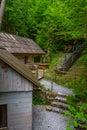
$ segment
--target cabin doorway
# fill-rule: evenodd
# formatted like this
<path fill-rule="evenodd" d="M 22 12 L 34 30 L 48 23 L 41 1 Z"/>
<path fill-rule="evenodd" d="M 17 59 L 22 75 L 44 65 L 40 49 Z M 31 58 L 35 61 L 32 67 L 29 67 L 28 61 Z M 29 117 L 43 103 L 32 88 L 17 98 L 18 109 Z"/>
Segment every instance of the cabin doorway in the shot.
<path fill-rule="evenodd" d="M 0 105 L 0 128 L 7 127 L 7 105 L 6 104 L 4 105 Z"/>

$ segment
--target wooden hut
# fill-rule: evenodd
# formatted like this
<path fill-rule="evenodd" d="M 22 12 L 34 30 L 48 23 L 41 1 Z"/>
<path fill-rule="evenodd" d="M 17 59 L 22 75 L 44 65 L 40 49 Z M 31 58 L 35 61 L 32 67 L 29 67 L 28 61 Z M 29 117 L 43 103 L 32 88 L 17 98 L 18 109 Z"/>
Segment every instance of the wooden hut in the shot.
<path fill-rule="evenodd" d="M 33 86 L 39 87 L 40 86 L 38 82 L 34 77 L 29 69 L 26 68 L 23 63 L 22 63 L 15 57 L 11 54 L 4 50 L 0 49 L 0 130 L 32 130 L 32 92 Z"/>
<path fill-rule="evenodd" d="M 10 53 L 11 53 L 22 61 L 26 64 L 33 65 L 31 64 L 36 64 L 33 62 L 40 62 L 41 55 L 46 53 L 31 39 L 23 37 L 18 36 L 5 33 L 0 33 L 0 47 L 4 48 Z"/>

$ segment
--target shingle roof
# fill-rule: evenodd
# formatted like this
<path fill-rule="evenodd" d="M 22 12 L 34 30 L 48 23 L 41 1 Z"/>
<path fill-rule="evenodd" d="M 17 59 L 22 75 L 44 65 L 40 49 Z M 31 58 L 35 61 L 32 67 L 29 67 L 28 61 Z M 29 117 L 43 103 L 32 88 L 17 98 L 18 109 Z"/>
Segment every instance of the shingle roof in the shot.
<path fill-rule="evenodd" d="M 1 60 L 7 64 L 17 72 L 27 79 L 27 80 L 31 81 L 34 85 L 39 87 L 41 85 L 39 83 L 33 75 L 30 69 L 29 69 L 19 60 L 14 56 L 7 51 L 6 51 L 2 49 L 0 49 L 0 60 Z"/>
<path fill-rule="evenodd" d="M 31 39 L 23 37 L 18 36 L 5 33 L 2 33 L 1 31 L 0 36 L 0 47 L 1 47 L 5 48 L 8 52 L 13 53 L 20 53 L 35 54 L 44 54 L 45 52 Z"/>

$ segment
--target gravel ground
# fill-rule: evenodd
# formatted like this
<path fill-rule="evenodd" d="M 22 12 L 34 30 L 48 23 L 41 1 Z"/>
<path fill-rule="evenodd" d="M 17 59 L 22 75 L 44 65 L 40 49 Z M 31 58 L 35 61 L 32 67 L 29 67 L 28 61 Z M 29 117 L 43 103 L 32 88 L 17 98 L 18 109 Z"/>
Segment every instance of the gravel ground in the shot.
<path fill-rule="evenodd" d="M 37 106 L 33 106 L 33 130 L 66 130 L 67 122 L 67 118 L 66 118 L 61 114 L 57 114 L 53 112 L 49 112 L 45 110 L 45 106 L 39 106 L 35 105 Z"/>
<path fill-rule="evenodd" d="M 53 89 L 52 87 L 53 91 L 54 91 L 58 93 L 62 93 L 67 95 L 72 94 L 72 90 L 67 88 L 60 85 L 57 85 L 57 84 L 53 82 Z M 47 81 L 43 79 L 39 81 L 41 82 L 40 83 L 44 85 L 45 85 L 46 88 L 51 90 L 51 83 L 52 85 L 51 81 Z"/>
<path fill-rule="evenodd" d="M 61 114 L 56 113 L 47 111 L 46 112 L 46 108 L 45 110 L 46 106 L 39 106 L 35 105 L 37 106 L 33 106 L 33 130 L 66 130 L 68 116 L 67 118 L 65 117 Z M 53 84 L 53 90 L 57 92 L 58 93 L 62 93 L 68 95 L 68 94 L 72 94 L 72 90 L 69 89 L 61 86 L 54 83 Z M 43 80 L 40 81 L 40 83 L 45 85 L 45 87 L 51 89 L 51 82 L 47 81 L 43 79 Z"/>

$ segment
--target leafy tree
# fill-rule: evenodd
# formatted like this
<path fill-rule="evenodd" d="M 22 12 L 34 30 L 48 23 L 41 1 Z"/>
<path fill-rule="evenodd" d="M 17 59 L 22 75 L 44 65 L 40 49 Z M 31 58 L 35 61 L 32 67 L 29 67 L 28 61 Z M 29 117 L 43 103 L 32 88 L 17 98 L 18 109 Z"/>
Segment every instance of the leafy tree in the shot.
<path fill-rule="evenodd" d="M 8 0 L 7 2 L 6 11 L 5 9 L 5 14 L 3 22 L 3 30 L 5 30 L 7 32 L 16 34 L 24 36 L 28 36 L 29 38 L 29 34 L 32 35 L 30 34 L 31 32 L 31 26 L 29 18 L 30 16 L 29 10 L 29 6 L 31 6 L 30 2 L 27 0 L 23 0 L 19 1 L 21 0 L 17 0 L 11 1 L 13 0 Z M 29 29 L 30 31 L 29 33 Z"/>
<path fill-rule="evenodd" d="M 8 32 L 20 35 L 25 36 L 32 38 L 43 48 L 47 49 L 47 48 L 51 50 L 56 51 L 59 49 L 62 49 L 66 41 L 73 40 L 71 39 L 86 38 L 87 40 L 87 32 L 86 28 L 87 24 L 87 1 L 85 0 L 76 0 L 78 1 L 72 0 L 42 0 L 17 0 L 11 1 L 13 0 L 8 0 L 5 12 L 4 20 L 3 21 L 3 30 L 7 31 Z"/>

